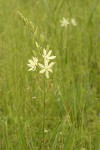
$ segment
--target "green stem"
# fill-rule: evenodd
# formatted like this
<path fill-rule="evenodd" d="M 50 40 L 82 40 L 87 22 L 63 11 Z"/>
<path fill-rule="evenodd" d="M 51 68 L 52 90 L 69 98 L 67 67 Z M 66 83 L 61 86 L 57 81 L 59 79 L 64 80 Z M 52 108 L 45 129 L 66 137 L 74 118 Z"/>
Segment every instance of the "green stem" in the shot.
<path fill-rule="evenodd" d="M 44 150 L 45 144 L 45 132 L 44 134 L 45 126 L 45 75 L 44 77 L 44 83 L 43 96 L 43 150 Z"/>

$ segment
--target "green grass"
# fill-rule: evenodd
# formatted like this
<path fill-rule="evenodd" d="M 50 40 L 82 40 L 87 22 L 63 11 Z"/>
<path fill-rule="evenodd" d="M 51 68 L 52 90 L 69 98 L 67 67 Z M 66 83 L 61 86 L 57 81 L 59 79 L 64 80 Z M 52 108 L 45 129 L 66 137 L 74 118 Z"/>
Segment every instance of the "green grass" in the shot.
<path fill-rule="evenodd" d="M 80 1 L 82 0 L 38 0 L 34 1 L 22 0 L 0 0 L 0 150 L 42 150 L 42 144 L 43 140 L 42 133 L 43 103 L 43 94 L 41 90 L 43 87 L 42 77 L 38 79 L 33 72 L 28 72 L 28 67 L 27 65 L 28 61 L 33 55 L 32 51 L 35 47 L 32 34 L 24 25 L 18 16 L 17 11 L 19 11 L 32 22 L 34 25 L 39 27 L 41 33 L 43 33 L 46 37 L 46 41 L 50 46 L 53 51 L 53 54 L 57 56 L 53 72 L 49 80 L 46 80 L 46 104 L 45 129 L 49 131 L 45 135 L 45 146 L 44 150 L 48 150 L 49 148 L 52 150 L 82 150 L 83 147 L 87 150 L 100 150 L 100 36 L 97 35 L 100 34 L 100 4 L 99 0 L 92 1 L 88 0 Z M 75 27 L 71 25 L 67 28 L 62 28 L 60 25 L 60 21 L 64 17 L 71 19 L 76 18 L 78 25 Z M 33 99 L 34 95 L 37 99 Z"/>

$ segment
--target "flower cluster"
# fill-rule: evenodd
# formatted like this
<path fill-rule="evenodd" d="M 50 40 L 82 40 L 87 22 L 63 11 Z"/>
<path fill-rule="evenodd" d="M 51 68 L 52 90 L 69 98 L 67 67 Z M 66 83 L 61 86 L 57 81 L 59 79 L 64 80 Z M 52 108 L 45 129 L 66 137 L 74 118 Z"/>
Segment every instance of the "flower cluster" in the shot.
<path fill-rule="evenodd" d="M 70 23 L 74 26 L 78 25 L 77 24 L 76 20 L 73 18 L 69 21 L 70 20 L 63 17 L 61 21 L 60 19 L 61 26 L 63 27 L 67 27 Z"/>
<path fill-rule="evenodd" d="M 38 72 L 42 74 L 43 73 L 45 73 L 45 75 L 48 79 L 49 77 L 49 72 L 53 73 L 51 72 L 53 72 L 52 69 L 52 68 L 55 63 L 56 62 L 49 62 L 52 60 L 56 58 L 56 56 L 51 56 L 52 52 L 52 50 L 51 50 L 47 52 L 47 50 L 45 49 L 43 49 L 43 52 L 42 56 L 44 64 L 39 63 L 39 61 L 37 57 L 31 57 L 33 58 L 28 60 L 29 62 L 30 63 L 26 65 L 28 65 L 28 67 L 30 67 L 29 71 L 35 71 L 37 67 L 41 68 L 42 69 Z"/>

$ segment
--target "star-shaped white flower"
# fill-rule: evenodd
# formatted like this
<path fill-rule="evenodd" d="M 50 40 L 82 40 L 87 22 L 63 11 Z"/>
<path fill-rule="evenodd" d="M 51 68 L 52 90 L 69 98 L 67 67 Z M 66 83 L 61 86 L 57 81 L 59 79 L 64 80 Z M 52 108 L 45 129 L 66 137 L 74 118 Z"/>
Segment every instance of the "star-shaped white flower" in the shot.
<path fill-rule="evenodd" d="M 42 70 L 41 69 L 40 73 L 45 73 L 46 77 L 49 78 L 49 72 L 53 73 L 52 68 L 52 67 L 55 63 L 56 62 L 51 62 L 49 65 L 47 60 L 45 60 L 44 63 L 44 65 L 39 63 L 38 65 L 40 66 Z"/>
<path fill-rule="evenodd" d="M 29 65 L 27 66 L 31 68 L 27 71 L 35 71 L 36 69 L 37 64 L 38 66 L 38 58 L 34 57 L 31 57 L 33 58 L 28 60 L 29 62 L 30 63 L 26 65 Z"/>
<path fill-rule="evenodd" d="M 63 16 L 63 18 L 60 22 L 62 27 L 67 27 L 68 25 L 69 23 L 70 25 L 69 19 L 65 19 Z"/>
<path fill-rule="evenodd" d="M 44 48 L 43 50 L 43 58 L 49 61 L 50 60 L 57 58 L 55 57 L 57 56 L 51 56 L 52 51 L 51 49 L 48 53 Z"/>
<path fill-rule="evenodd" d="M 77 24 L 77 23 L 75 19 L 73 18 L 72 17 L 71 22 L 75 27 Z"/>

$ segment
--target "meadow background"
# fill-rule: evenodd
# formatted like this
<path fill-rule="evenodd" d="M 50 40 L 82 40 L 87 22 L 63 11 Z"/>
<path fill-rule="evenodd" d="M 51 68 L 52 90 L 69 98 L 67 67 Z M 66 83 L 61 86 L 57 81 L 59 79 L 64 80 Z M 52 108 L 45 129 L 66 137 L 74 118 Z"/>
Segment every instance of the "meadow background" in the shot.
<path fill-rule="evenodd" d="M 50 46 L 53 51 L 53 54 L 56 55 L 56 63 L 53 70 L 53 73 L 47 81 L 46 96 L 46 109 L 45 142 L 45 150 L 51 149 L 52 150 L 100 150 L 100 1 L 98 0 L 31 0 L 0 0 L 0 150 L 42 150 L 42 128 L 43 106 L 43 94 L 41 91 L 43 84 L 42 77 L 38 79 L 35 77 L 33 72 L 28 72 L 28 65 L 27 67 L 28 60 L 33 56 L 32 50 L 36 48 L 32 40 L 32 34 L 24 25 L 18 16 L 17 11 L 19 11 L 32 22 L 34 25 L 39 27 L 41 33 L 43 33 L 46 37 L 46 41 Z M 61 27 L 60 21 L 63 17 L 71 19 L 71 18 L 75 18 L 77 22 L 77 26 L 70 25 L 66 28 Z"/>

